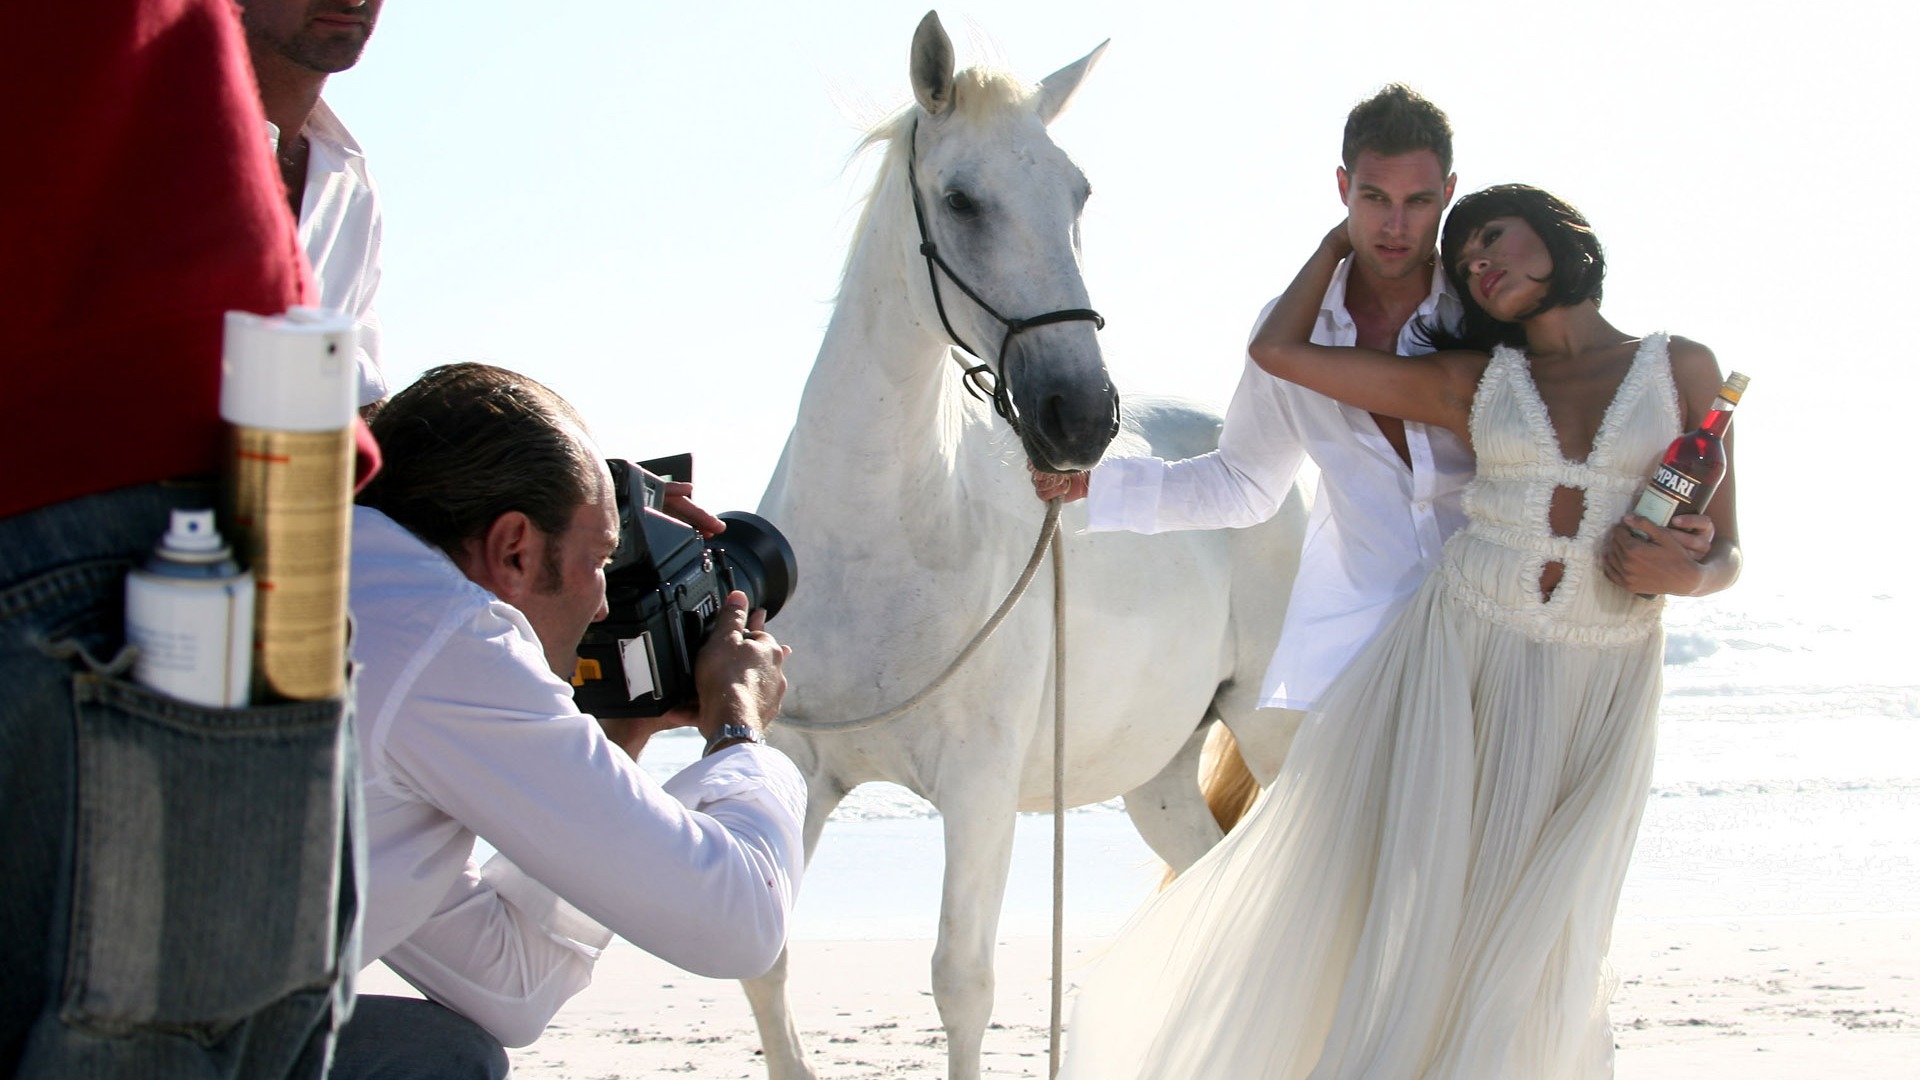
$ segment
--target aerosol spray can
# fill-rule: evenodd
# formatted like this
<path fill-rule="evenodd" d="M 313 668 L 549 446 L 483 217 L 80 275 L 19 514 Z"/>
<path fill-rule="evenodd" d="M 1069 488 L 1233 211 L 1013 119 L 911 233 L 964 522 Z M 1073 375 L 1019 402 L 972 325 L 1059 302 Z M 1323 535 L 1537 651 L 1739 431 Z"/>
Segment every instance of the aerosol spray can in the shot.
<path fill-rule="evenodd" d="M 345 687 L 346 605 L 354 443 L 351 429 L 359 391 L 353 320 L 343 314 L 296 308 L 274 318 L 229 311 L 225 322 L 221 415 L 231 426 L 229 476 L 236 544 L 257 583 L 254 678 L 257 701 L 310 700 L 340 696 Z"/>
<path fill-rule="evenodd" d="M 256 589 L 252 577 L 239 566 L 217 530 L 212 510 L 173 510 L 169 528 L 145 567 L 129 572 L 126 596 L 126 629 L 128 640 L 139 648 L 133 674 L 137 682 L 185 701 L 213 707 L 233 707 L 248 704 Z"/>

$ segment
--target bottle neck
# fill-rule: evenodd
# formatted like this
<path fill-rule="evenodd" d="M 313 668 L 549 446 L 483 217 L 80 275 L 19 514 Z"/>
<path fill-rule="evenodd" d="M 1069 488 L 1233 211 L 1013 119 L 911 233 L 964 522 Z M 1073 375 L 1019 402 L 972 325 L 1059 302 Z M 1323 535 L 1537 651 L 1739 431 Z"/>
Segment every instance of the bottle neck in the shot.
<path fill-rule="evenodd" d="M 1701 426 L 1701 430 L 1723 438 L 1731 423 L 1735 404 L 1722 397 L 1717 397 Z"/>

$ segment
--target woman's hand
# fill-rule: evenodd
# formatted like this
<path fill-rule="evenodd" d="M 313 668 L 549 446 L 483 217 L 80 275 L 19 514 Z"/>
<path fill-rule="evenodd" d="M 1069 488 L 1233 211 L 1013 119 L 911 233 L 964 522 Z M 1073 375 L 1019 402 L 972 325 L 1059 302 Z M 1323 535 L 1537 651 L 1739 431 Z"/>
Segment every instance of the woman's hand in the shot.
<path fill-rule="evenodd" d="M 1705 561 L 1711 553 L 1716 533 L 1716 528 L 1712 518 L 1704 514 L 1675 515 L 1666 530 L 1696 563 Z"/>
<path fill-rule="evenodd" d="M 1342 218 L 1340 222 L 1324 236 L 1321 242 L 1321 248 L 1337 259 L 1343 259 L 1354 251 L 1347 219 Z"/>
<path fill-rule="evenodd" d="M 1698 595 L 1706 575 L 1701 564 L 1674 532 L 1638 515 L 1630 514 L 1612 529 L 1603 560 L 1604 572 L 1610 581 L 1637 595 Z"/>

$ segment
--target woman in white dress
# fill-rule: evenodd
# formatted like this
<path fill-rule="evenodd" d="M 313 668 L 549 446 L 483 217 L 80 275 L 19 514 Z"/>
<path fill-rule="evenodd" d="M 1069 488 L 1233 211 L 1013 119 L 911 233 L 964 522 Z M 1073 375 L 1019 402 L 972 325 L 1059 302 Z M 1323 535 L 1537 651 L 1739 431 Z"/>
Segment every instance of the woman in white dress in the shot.
<path fill-rule="evenodd" d="M 1363 409 L 1446 427 L 1471 443 L 1479 465 L 1467 497 L 1468 525 L 1448 543 L 1442 564 L 1402 615 L 1356 660 L 1303 725 L 1281 775 L 1245 822 L 1134 918 L 1078 994 L 1063 1075 L 1079 1080 L 1552 1080 L 1611 1076 L 1605 956 L 1617 900 L 1649 785 L 1662 660 L 1661 601 L 1635 594 L 1704 594 L 1729 587 L 1740 570 L 1732 467 L 1708 511 L 1716 534 L 1706 558 L 1696 562 L 1672 537 L 1627 513 L 1670 440 L 1701 422 L 1722 383 L 1715 357 L 1702 345 L 1657 333 L 1639 339 L 1613 328 L 1597 310 L 1605 261 L 1589 227 L 1571 207 L 1540 190 L 1510 184 L 1462 198 L 1442 232 L 1441 261 L 1468 314 L 1435 355 L 1415 358 L 1307 343 L 1315 308 L 1348 244 L 1345 227 L 1330 232 L 1256 335 L 1250 352 L 1265 370 Z"/>

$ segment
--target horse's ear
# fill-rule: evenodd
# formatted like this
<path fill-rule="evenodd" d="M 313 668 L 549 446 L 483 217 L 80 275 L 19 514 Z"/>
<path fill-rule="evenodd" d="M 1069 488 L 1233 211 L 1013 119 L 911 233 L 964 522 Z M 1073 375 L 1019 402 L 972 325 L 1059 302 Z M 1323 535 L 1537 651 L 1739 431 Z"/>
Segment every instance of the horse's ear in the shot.
<path fill-rule="evenodd" d="M 953 105 L 955 56 L 952 44 L 935 11 L 930 10 L 920 22 L 915 32 L 910 53 L 910 77 L 917 101 L 929 115 L 940 115 Z"/>
<path fill-rule="evenodd" d="M 1043 124 L 1049 124 L 1064 111 L 1084 77 L 1102 55 L 1110 42 L 1104 41 L 1086 56 L 1046 77 L 1041 84 L 1037 108 L 1038 114 Z"/>

